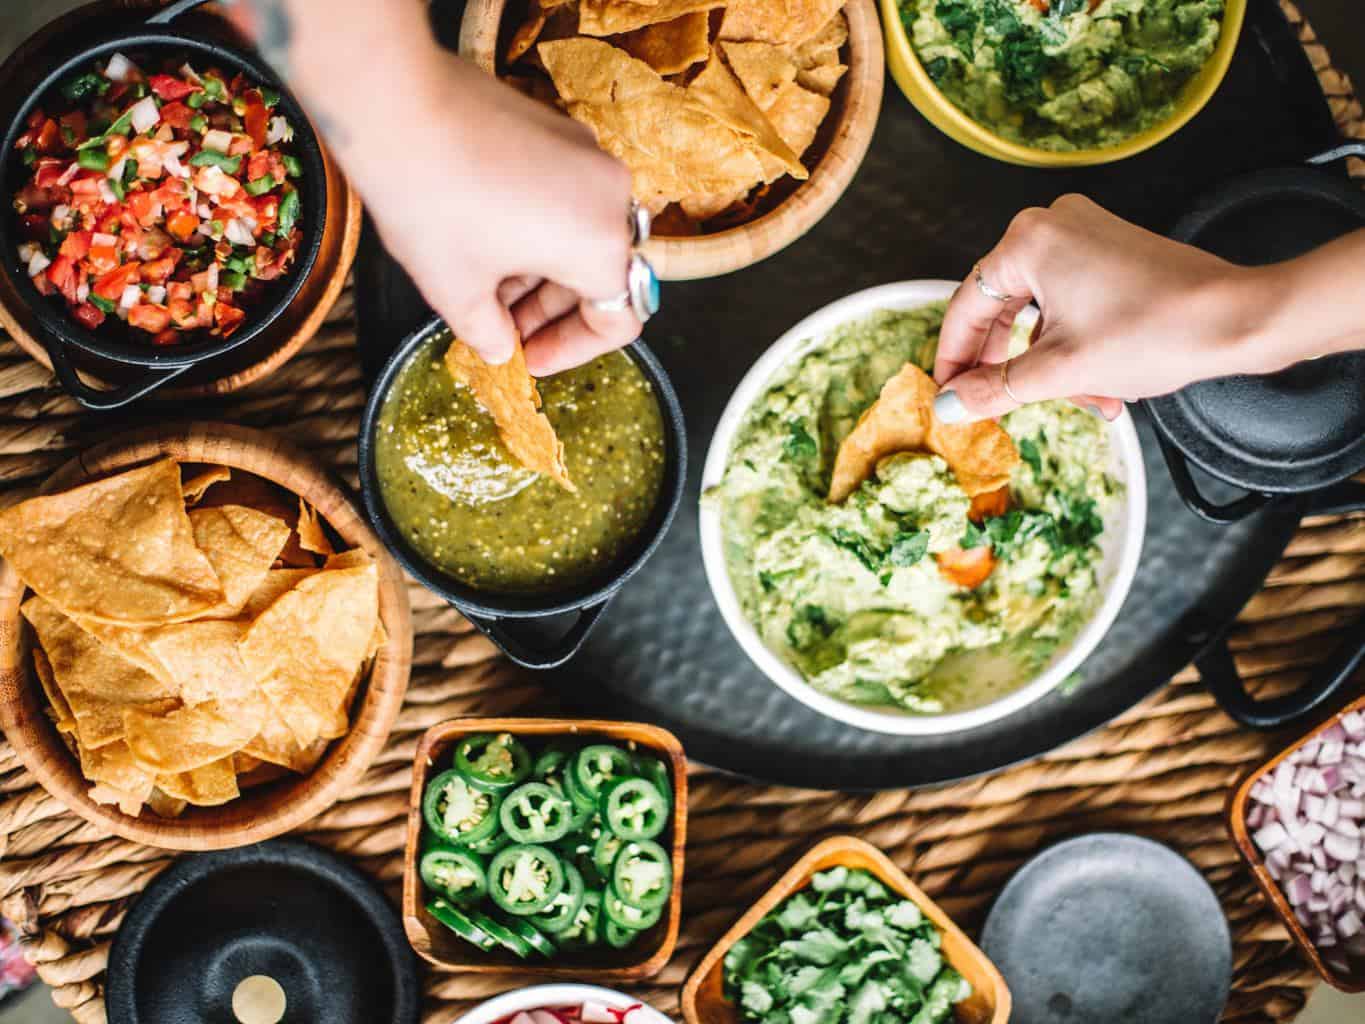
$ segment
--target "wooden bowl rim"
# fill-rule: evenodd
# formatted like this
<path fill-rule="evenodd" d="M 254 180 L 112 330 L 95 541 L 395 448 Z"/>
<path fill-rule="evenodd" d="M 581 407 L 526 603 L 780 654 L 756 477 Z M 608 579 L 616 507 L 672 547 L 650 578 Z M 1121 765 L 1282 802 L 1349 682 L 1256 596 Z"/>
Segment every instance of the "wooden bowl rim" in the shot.
<path fill-rule="evenodd" d="M 1325 983 L 1341 991 L 1351 993 L 1365 992 L 1365 968 L 1356 974 L 1344 977 L 1330 968 L 1296 917 L 1279 885 L 1269 874 L 1264 861 L 1251 838 L 1246 821 L 1246 807 L 1250 790 L 1257 780 L 1274 769 L 1291 754 L 1338 722 L 1347 714 L 1353 711 L 1365 713 L 1365 695 L 1361 695 L 1306 733 L 1283 747 L 1279 751 L 1246 774 L 1230 792 L 1225 807 L 1225 820 L 1234 846 L 1266 898 L 1289 932 L 1290 937 L 1313 969 Z"/>
<path fill-rule="evenodd" d="M 413 759 L 403 871 L 402 918 L 409 943 L 418 956 L 438 968 L 481 974 L 514 974 L 537 978 L 568 978 L 590 983 L 639 981 L 657 975 L 666 965 L 675 950 L 681 923 L 681 897 L 684 875 L 687 817 L 687 761 L 680 741 L 668 730 L 647 723 L 618 720 L 533 717 L 465 716 L 434 724 L 422 735 Z M 597 735 L 616 740 L 635 740 L 666 758 L 672 771 L 674 787 L 670 850 L 674 881 L 660 945 L 641 960 L 612 967 L 590 967 L 579 964 L 486 962 L 473 953 L 465 959 L 447 959 L 432 952 L 419 903 L 420 883 L 417 872 L 417 853 L 421 842 L 423 790 L 434 765 L 433 749 L 446 746 L 459 737 L 482 732 L 500 732 L 541 737 Z"/>
<path fill-rule="evenodd" d="M 698 995 L 711 974 L 722 968 L 724 956 L 735 943 L 750 932 L 763 917 L 785 899 L 808 885 L 811 875 L 845 862 L 839 859 L 855 853 L 867 858 L 874 866 L 873 872 L 884 883 L 916 904 L 940 931 L 961 942 L 978 963 L 981 972 L 989 979 L 994 1008 L 989 1024 L 1007 1024 L 1013 1000 L 1003 977 L 990 959 L 937 903 L 920 889 L 881 849 L 854 835 L 834 835 L 819 841 L 794 862 L 735 922 L 707 952 L 688 976 L 681 993 L 681 1010 L 687 1024 L 704 1024 L 698 1009 Z M 956 961 L 945 957 L 946 962 L 965 975 Z"/>
<path fill-rule="evenodd" d="M 695 237 L 659 237 L 650 240 L 644 248 L 660 280 L 688 280 L 718 276 L 755 264 L 798 240 L 827 214 L 849 186 L 870 145 L 879 116 L 885 80 L 885 51 L 877 0 L 847 0 L 843 9 L 850 25 L 846 48 L 848 69 L 831 98 L 838 119 L 831 127 L 830 139 L 806 179 L 775 207 L 751 221 L 714 233 Z M 459 53 L 487 72 L 497 73 L 497 42 L 509 0 L 470 0 L 464 11 L 459 37 Z"/>
<path fill-rule="evenodd" d="M 135 818 L 91 800 L 76 761 L 45 715 L 46 698 L 37 691 L 18 607 L 28 590 L 8 563 L 0 563 L 0 637 L 4 638 L 0 667 L 0 726 L 22 762 L 47 793 L 79 817 L 126 839 L 164 849 L 201 851 L 247 845 L 290 831 L 327 808 L 366 771 L 385 743 L 405 697 L 411 662 L 412 625 L 404 577 L 343 487 L 307 454 L 282 438 L 251 428 L 212 422 L 191 423 L 137 430 L 84 451 L 58 468 L 43 485 L 44 494 L 169 455 L 181 462 L 217 463 L 258 475 L 307 500 L 350 545 L 364 547 L 378 563 L 380 579 L 380 615 L 388 636 L 374 659 L 359 700 L 353 705 L 351 731 L 331 744 L 322 760 L 306 775 L 285 778 L 218 807 L 189 809 L 180 818 L 160 819 L 148 812 Z"/>

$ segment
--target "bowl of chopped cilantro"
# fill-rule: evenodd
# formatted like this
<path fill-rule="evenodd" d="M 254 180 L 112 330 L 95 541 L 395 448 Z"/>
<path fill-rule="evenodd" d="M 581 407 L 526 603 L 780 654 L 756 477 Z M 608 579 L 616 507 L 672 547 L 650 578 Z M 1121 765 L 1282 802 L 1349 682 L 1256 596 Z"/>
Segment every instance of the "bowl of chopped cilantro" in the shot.
<path fill-rule="evenodd" d="M 854 836 L 835 836 L 820 842 L 791 867 L 703 958 L 683 987 L 681 1006 L 687 1024 L 762 1024 L 778 1020 L 802 1024 L 865 1024 L 880 1020 L 912 1021 L 916 1024 L 1003 1024 L 1010 1016 L 1011 995 L 999 971 L 962 930 L 879 849 Z"/>
<path fill-rule="evenodd" d="M 985 424 L 945 425 L 932 416 L 937 335 L 954 282 L 914 281 L 881 286 L 840 299 L 795 325 L 753 365 L 722 414 L 703 469 L 700 538 L 707 578 L 723 618 L 742 649 L 773 683 L 815 711 L 862 729 L 902 735 L 930 735 L 968 729 L 1005 717 L 1074 680 L 1119 614 L 1137 569 L 1146 519 L 1145 469 L 1135 427 L 1127 412 L 1111 423 L 1067 401 L 1033 403 Z M 1030 326 L 1022 321 L 1014 342 L 1026 345 Z"/>
<path fill-rule="evenodd" d="M 881 0 L 890 70 L 908 99 L 938 128 L 963 145 L 1005 162 L 1038 167 L 1087 166 L 1123 159 L 1158 144 L 1193 118 L 1216 92 L 1232 60 L 1245 14 L 1246 0 Z"/>
<path fill-rule="evenodd" d="M 7 117 L 0 176 L 10 208 L 0 220 L 0 269 L 9 288 L 30 311 L 61 384 L 91 408 L 112 408 L 134 400 L 205 362 L 252 342 L 289 306 L 316 262 L 326 218 L 326 173 L 321 148 L 300 106 L 265 65 L 238 44 L 167 26 L 140 24 L 81 46 L 49 67 L 30 69 L 20 103 Z M 91 365 L 117 364 L 126 381 L 109 391 L 95 389 L 75 374 Z"/>

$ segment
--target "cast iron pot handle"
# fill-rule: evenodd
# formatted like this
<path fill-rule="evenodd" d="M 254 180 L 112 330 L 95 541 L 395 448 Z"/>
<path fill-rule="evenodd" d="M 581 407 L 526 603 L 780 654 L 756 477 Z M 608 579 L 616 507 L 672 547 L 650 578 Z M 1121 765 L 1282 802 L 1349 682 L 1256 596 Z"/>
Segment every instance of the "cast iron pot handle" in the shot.
<path fill-rule="evenodd" d="M 1365 159 L 1365 142 L 1359 141 L 1346 142 L 1326 151 L 1307 158 L 1306 163 L 1313 165 L 1323 165 L 1334 162 L 1339 159 L 1353 156 Z"/>
<path fill-rule="evenodd" d="M 55 373 L 64 390 L 86 408 L 95 411 L 112 411 L 123 407 L 145 396 L 188 371 L 192 364 L 159 371 L 153 371 L 141 379 L 114 389 L 104 390 L 93 388 L 81 381 L 69 358 L 64 345 L 58 341 L 46 346 Z"/>
<path fill-rule="evenodd" d="M 170 4 L 146 19 L 146 24 L 153 25 L 168 24 L 180 15 L 200 6 L 209 0 L 177 0 L 177 2 Z"/>
<path fill-rule="evenodd" d="M 1221 505 L 1211 502 L 1201 494 L 1190 473 L 1185 457 L 1166 438 L 1158 428 L 1156 434 L 1160 449 L 1176 490 L 1188 508 L 1204 520 L 1220 525 L 1226 525 L 1241 520 L 1263 506 L 1270 500 L 1270 496 L 1253 492 L 1226 504 Z"/>
<path fill-rule="evenodd" d="M 515 635 L 507 626 L 508 620 L 478 616 L 456 606 L 470 621 L 516 663 L 524 667 L 536 670 L 546 670 L 559 667 L 576 655 L 596 622 L 612 599 L 608 597 L 582 609 L 573 625 L 564 636 L 547 647 L 531 644 Z"/>
<path fill-rule="evenodd" d="M 1202 631 L 1196 623 L 1191 629 L 1191 640 L 1206 645 L 1193 661 L 1203 682 L 1226 713 L 1240 723 L 1251 728 L 1269 730 L 1281 728 L 1319 709 L 1352 677 L 1365 660 L 1365 617 L 1347 631 L 1347 637 L 1325 662 L 1316 667 L 1308 681 L 1292 694 L 1257 701 L 1248 693 L 1238 672 L 1227 642 L 1226 630 L 1211 634 Z M 1306 499 L 1304 515 L 1343 514 L 1365 510 L 1365 484 L 1349 480 L 1317 492 Z"/>

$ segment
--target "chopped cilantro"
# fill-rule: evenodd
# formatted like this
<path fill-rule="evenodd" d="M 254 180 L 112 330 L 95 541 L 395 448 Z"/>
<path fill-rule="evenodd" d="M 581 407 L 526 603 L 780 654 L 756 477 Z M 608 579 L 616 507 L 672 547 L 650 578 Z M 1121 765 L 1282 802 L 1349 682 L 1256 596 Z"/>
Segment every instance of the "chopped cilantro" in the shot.
<path fill-rule="evenodd" d="M 831 542 L 854 555 L 863 566 L 873 573 L 880 572 L 884 555 L 871 546 L 868 540 L 845 528 L 837 527 L 827 533 Z"/>
<path fill-rule="evenodd" d="M 1042 474 L 1042 457 L 1036 441 L 1026 438 L 1019 441 L 1018 450 L 1022 460 L 1030 466 L 1036 476 Z"/>
<path fill-rule="evenodd" d="M 793 419 L 788 422 L 788 435 L 783 444 L 783 455 L 789 459 L 806 459 L 815 457 L 818 453 L 818 447 L 816 441 L 805 428 L 804 424 L 799 420 Z"/>

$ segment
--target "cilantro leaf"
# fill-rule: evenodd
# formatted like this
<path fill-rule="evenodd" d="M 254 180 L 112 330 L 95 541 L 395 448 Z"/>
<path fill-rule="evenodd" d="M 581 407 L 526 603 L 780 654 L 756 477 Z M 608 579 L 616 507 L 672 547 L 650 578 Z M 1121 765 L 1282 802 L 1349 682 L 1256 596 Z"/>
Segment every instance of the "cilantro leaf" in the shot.
<path fill-rule="evenodd" d="M 741 984 L 741 1004 L 744 1009 L 760 1016 L 767 1013 L 773 1006 L 774 1002 L 772 994 L 762 985 L 754 981 L 746 981 Z"/>
<path fill-rule="evenodd" d="M 865 568 L 874 573 L 879 571 L 883 556 L 866 539 L 843 527 L 836 527 L 827 534 L 832 543 L 854 555 Z"/>
<path fill-rule="evenodd" d="M 780 944 L 779 949 L 801 960 L 822 966 L 829 966 L 848 951 L 848 943 L 833 932 L 827 929 L 809 931 L 799 938 L 785 940 Z"/>
<path fill-rule="evenodd" d="M 1042 457 L 1036 442 L 1030 439 L 1024 438 L 1018 444 L 1018 450 L 1021 457 L 1032 469 L 1036 477 L 1042 473 Z"/>
<path fill-rule="evenodd" d="M 921 560 L 928 551 L 929 535 L 928 530 L 913 530 L 898 533 L 887 552 L 886 559 L 891 565 L 901 567 L 912 566 Z"/>
<path fill-rule="evenodd" d="M 806 429 L 803 423 L 797 419 L 788 420 L 788 437 L 784 440 L 782 449 L 785 457 L 792 460 L 814 458 L 818 453 L 818 445 L 814 438 Z"/>
<path fill-rule="evenodd" d="M 989 542 L 988 536 L 976 523 L 968 521 L 963 537 L 958 541 L 958 546 L 965 550 L 973 549 Z"/>

